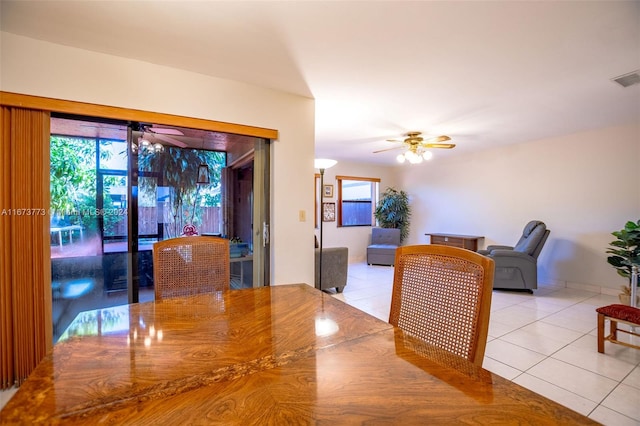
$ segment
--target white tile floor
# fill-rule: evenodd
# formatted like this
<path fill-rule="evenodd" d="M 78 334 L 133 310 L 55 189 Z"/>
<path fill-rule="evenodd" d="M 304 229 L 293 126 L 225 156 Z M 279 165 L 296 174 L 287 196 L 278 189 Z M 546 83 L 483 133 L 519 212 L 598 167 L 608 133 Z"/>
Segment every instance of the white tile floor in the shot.
<path fill-rule="evenodd" d="M 541 284 L 534 294 L 500 291 L 493 292 L 489 332 L 483 367 L 589 417 L 603 424 L 613 426 L 640 425 L 640 350 L 605 342 L 605 354 L 597 353 L 595 308 L 618 302 L 617 298 L 591 292 Z M 343 292 L 335 297 L 384 321 L 388 321 L 394 268 L 385 266 L 368 266 L 365 262 L 349 264 L 348 284 Z M 640 344 L 640 339 L 634 338 L 634 344 Z"/>
<path fill-rule="evenodd" d="M 498 291 L 493 292 L 489 334 L 483 367 L 606 425 L 617 426 L 633 425 L 640 426 L 640 351 L 606 342 L 605 354 L 598 354 L 596 347 L 596 307 L 618 302 L 616 298 L 591 292 L 544 285 L 532 294 Z M 349 264 L 348 284 L 343 293 L 334 295 L 336 298 L 383 320 L 388 321 L 394 268 L 384 266 L 369 266 L 364 263 Z M 0 391 L 0 408 L 9 400 L 16 390 Z M 637 345 L 640 339 L 635 339 Z"/>

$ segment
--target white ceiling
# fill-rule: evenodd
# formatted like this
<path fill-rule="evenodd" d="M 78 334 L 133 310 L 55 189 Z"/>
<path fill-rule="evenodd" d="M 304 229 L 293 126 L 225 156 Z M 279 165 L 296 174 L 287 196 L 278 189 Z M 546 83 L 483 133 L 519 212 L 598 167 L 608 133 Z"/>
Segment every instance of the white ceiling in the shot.
<path fill-rule="evenodd" d="M 604 1 L 434 1 L 430 2 L 372 1 L 289 1 L 285 2 L 205 1 L 1 1 L 1 29 L 6 32 L 254 84 L 316 98 L 316 156 L 344 160 L 354 160 L 393 165 L 398 151 L 372 155 L 372 151 L 393 146 L 384 140 L 415 129 L 429 135 L 448 134 L 457 145 L 453 151 L 437 150 L 435 158 L 503 144 L 518 143 L 603 127 L 640 121 L 640 84 L 624 89 L 610 79 L 640 69 L 640 2 Z"/>

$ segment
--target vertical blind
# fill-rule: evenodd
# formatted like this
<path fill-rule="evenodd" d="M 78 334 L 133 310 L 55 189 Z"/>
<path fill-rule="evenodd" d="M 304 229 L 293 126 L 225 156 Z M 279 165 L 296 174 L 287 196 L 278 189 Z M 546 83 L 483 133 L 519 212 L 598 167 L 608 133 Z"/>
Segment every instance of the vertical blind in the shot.
<path fill-rule="evenodd" d="M 49 112 L 1 106 L 0 156 L 0 380 L 0 388 L 4 389 L 22 383 L 45 355 L 51 342 L 50 250 L 48 229 L 49 211 Z"/>

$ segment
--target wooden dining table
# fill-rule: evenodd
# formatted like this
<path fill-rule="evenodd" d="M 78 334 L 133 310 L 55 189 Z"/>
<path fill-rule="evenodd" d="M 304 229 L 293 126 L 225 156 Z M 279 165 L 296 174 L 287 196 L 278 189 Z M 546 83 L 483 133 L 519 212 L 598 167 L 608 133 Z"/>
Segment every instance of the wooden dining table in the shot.
<path fill-rule="evenodd" d="M 0 413 L 0 422 L 10 424 L 133 424 L 138 425 L 197 424 L 249 425 L 372 424 L 523 424 L 538 425 L 595 424 L 590 419 L 450 353 L 411 337 L 395 327 L 305 284 L 297 284 L 237 290 L 101 309 L 81 313 Z"/>

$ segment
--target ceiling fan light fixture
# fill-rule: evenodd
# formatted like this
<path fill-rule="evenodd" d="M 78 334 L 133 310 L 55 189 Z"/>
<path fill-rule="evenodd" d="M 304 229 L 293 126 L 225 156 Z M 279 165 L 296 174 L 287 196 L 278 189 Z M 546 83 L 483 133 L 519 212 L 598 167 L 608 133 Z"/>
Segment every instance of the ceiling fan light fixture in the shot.
<path fill-rule="evenodd" d="M 419 155 L 411 151 L 407 151 L 405 154 L 409 163 L 414 164 L 418 164 L 422 162 L 423 160 L 423 158 Z"/>
<path fill-rule="evenodd" d="M 411 164 L 418 164 L 432 159 L 433 154 L 429 149 L 454 149 L 456 145 L 452 143 L 442 143 L 451 140 L 450 136 L 444 135 L 430 137 L 426 139 L 421 136 L 421 132 L 415 131 L 406 133 L 404 140 L 392 139 L 387 139 L 388 142 L 403 143 L 405 145 L 378 150 L 373 152 L 374 154 L 400 148 L 404 148 L 405 152 L 396 156 L 397 162 L 401 163 L 408 162 Z"/>

